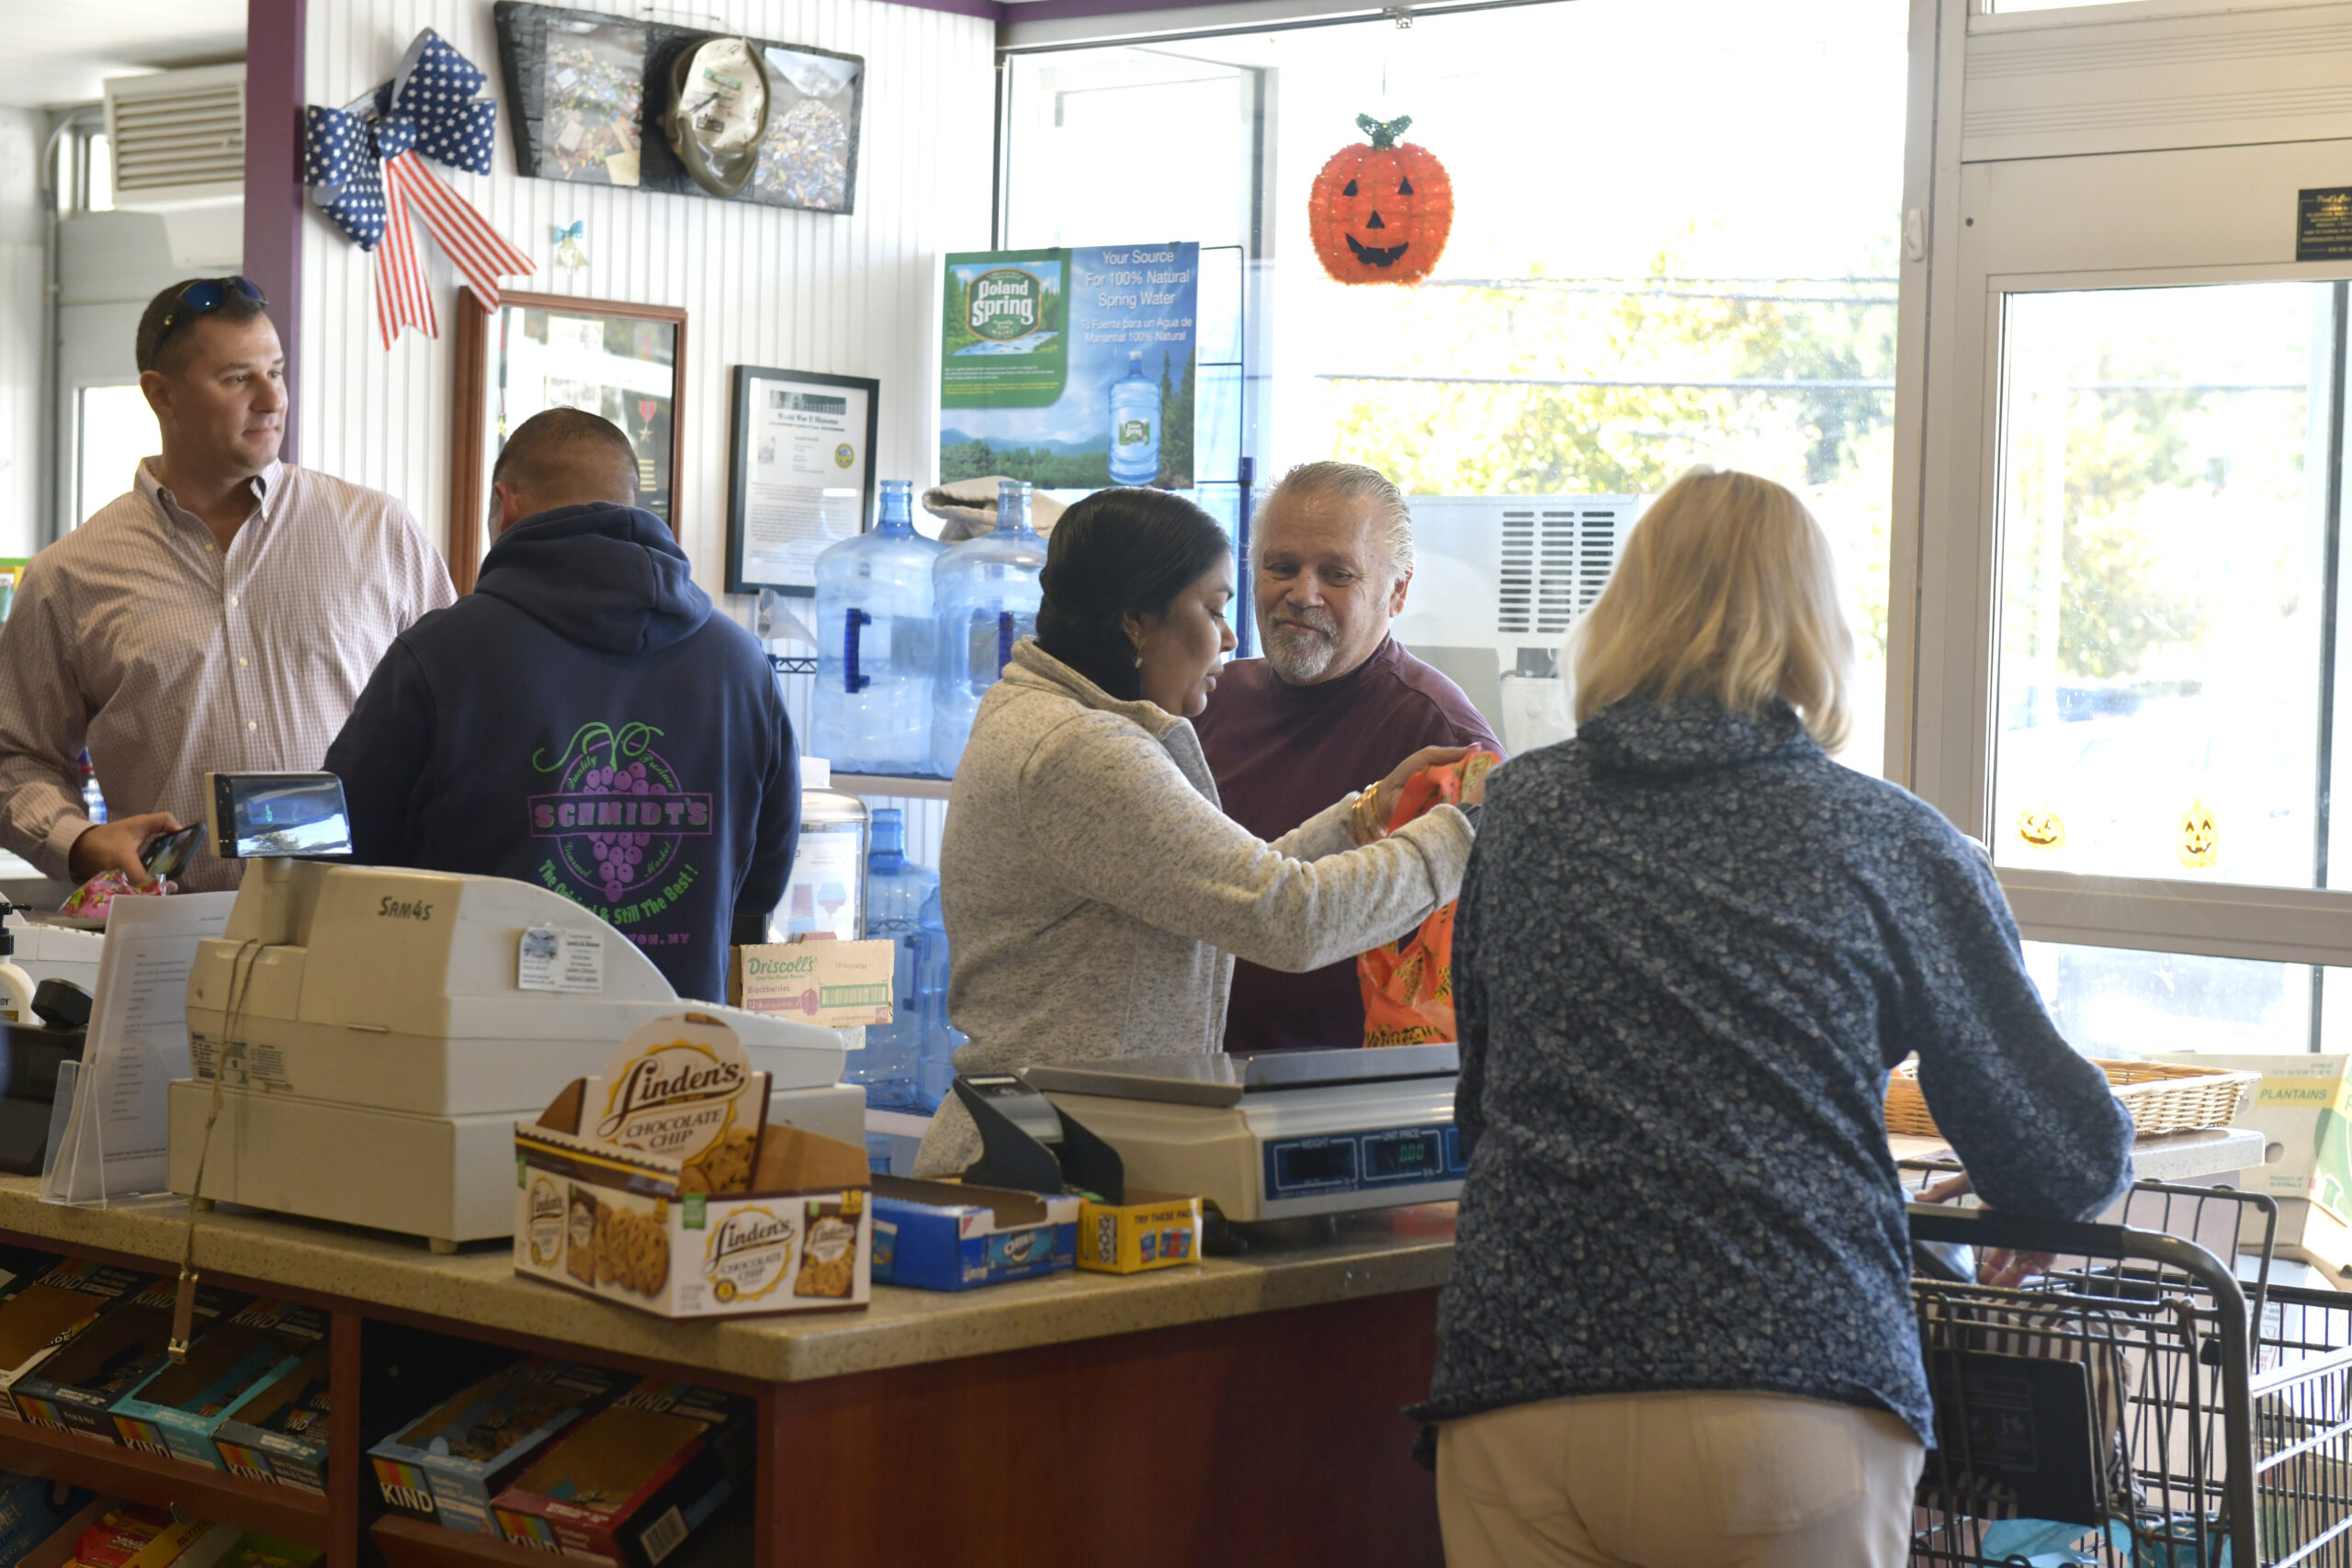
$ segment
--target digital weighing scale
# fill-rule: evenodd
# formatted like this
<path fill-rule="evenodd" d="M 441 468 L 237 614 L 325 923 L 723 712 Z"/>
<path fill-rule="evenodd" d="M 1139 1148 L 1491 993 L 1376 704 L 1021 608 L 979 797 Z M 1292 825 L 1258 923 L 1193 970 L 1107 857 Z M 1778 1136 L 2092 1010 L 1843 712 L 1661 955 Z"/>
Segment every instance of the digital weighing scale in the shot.
<path fill-rule="evenodd" d="M 1459 1049 L 1452 1044 L 1233 1055 L 1223 1054 L 1148 1057 L 1023 1068 L 1020 1078 L 1118 1152 L 1132 1187 L 1202 1196 L 1233 1223 L 1253 1223 L 1457 1199 L 1468 1163 L 1453 1122 Z"/>

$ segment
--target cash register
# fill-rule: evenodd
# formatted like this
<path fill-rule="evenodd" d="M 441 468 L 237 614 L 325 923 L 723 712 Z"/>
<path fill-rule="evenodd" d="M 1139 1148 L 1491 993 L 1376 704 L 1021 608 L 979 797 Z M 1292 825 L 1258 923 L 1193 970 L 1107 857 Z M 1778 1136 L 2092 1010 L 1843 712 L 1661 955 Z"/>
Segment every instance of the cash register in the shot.
<path fill-rule="evenodd" d="M 550 889 L 503 878 L 365 866 L 307 857 L 349 852 L 341 783 L 333 774 L 212 775 L 208 825 L 218 853 L 245 860 L 243 879 L 222 936 L 201 942 L 187 980 L 187 1013 L 195 1077 L 171 1084 L 168 1164 L 171 1190 L 200 1197 L 425 1236 L 438 1248 L 513 1233 L 513 1123 L 540 1111 L 571 1079 L 597 1074 L 614 1045 L 650 1019 L 691 1011 L 727 1022 L 772 1086 L 769 1120 L 862 1145 L 864 1089 L 840 1083 L 845 1045 L 838 1032 L 677 997 L 657 967 L 617 929 Z"/>
<path fill-rule="evenodd" d="M 1199 1195 L 1238 1224 L 1454 1200 L 1468 1167 L 1453 1119 L 1459 1047 L 1441 1044 L 1248 1055 L 1206 1054 L 1118 1059 L 1023 1068 L 1018 1078 L 1118 1153 L 1128 1184 L 1159 1190 Z"/>

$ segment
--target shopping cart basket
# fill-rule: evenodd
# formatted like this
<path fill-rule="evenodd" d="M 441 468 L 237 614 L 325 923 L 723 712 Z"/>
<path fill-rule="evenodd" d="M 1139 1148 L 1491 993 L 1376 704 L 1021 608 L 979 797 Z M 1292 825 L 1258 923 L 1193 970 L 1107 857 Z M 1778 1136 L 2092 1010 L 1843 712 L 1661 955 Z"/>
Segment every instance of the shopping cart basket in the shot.
<path fill-rule="evenodd" d="M 2212 1253 L 2173 1235 L 2117 1224 L 2066 1224 L 1976 1210 L 1913 1204 L 1910 1225 L 1925 1264 L 2000 1249 L 2055 1255 L 2052 1265 L 2019 1289 L 1977 1285 L 1972 1264 L 1950 1279 L 1915 1278 L 1912 1293 L 1939 1436 L 1919 1483 L 1912 1562 L 1919 1565 L 2097 1564 L 2103 1568 L 2283 1568 L 2352 1562 L 2352 1310 L 2324 1293 L 2269 1288 L 2261 1255 L 2246 1288 Z M 2134 1219 L 2154 1203 L 2155 1223 L 2200 1235 L 2217 1216 L 2226 1249 L 2243 1229 L 2266 1243 L 2276 1209 L 2260 1195 L 2144 1184 L 2132 1194 Z"/>

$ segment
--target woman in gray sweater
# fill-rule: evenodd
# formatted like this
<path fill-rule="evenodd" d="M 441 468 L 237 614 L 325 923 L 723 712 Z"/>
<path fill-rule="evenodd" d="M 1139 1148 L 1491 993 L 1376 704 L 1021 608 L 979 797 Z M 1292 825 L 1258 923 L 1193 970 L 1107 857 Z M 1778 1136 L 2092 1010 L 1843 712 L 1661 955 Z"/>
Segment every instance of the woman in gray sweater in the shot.
<path fill-rule="evenodd" d="M 1432 748 L 1269 844 L 1227 818 L 1189 719 L 1204 709 L 1234 637 L 1226 615 L 1236 591 L 1232 554 L 1222 527 L 1194 505 L 1159 491 L 1102 491 L 1069 509 L 1052 534 L 1035 638 L 1020 641 L 1002 677 L 983 699 L 952 790 L 942 850 L 942 904 L 955 963 L 948 1010 L 971 1041 L 955 1055 L 959 1070 L 1003 1071 L 1036 1064 L 1219 1051 L 1235 957 L 1287 972 L 1309 971 L 1401 936 L 1455 896 L 1474 834 L 1464 812 L 1442 805 L 1390 836 L 1382 831 L 1402 784 L 1419 769 L 1465 753 Z M 978 1140 L 967 1113 L 951 1099 L 934 1119 L 918 1156 L 918 1175 L 956 1174 L 978 1155 Z"/>

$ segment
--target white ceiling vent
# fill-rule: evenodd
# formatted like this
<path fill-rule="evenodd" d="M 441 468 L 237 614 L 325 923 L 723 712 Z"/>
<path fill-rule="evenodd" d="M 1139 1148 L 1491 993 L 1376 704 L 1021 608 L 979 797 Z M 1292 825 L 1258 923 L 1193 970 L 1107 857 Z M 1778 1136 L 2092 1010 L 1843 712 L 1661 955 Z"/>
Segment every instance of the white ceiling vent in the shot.
<path fill-rule="evenodd" d="M 159 211 L 242 197 L 244 164 L 244 66 L 237 63 L 113 79 L 104 84 L 107 127 L 113 152 L 116 205 L 122 209 Z"/>

